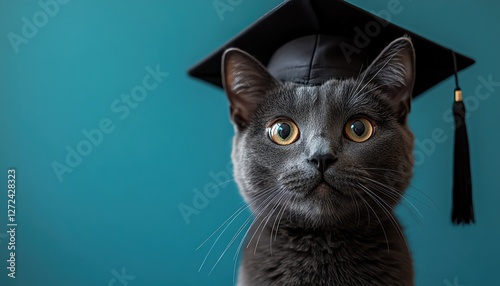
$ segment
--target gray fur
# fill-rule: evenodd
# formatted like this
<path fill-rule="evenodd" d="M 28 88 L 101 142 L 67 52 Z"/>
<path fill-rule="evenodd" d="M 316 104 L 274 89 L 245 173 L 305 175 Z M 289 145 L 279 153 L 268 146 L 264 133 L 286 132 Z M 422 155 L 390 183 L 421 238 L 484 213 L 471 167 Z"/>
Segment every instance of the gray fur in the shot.
<path fill-rule="evenodd" d="M 235 178 L 242 194 L 256 218 L 247 235 L 239 276 L 238 285 L 413 285 L 413 273 L 411 256 L 399 222 L 393 217 L 393 208 L 399 201 L 411 178 L 413 165 L 413 136 L 406 123 L 414 80 L 414 54 L 411 42 L 408 38 L 400 38 L 391 43 L 357 79 L 333 79 L 320 86 L 301 86 L 290 83 L 280 83 L 269 75 L 263 66 L 246 53 L 235 49 L 227 50 L 223 62 L 224 84 L 231 106 L 231 118 L 235 126 L 232 157 L 235 168 Z M 300 137 L 295 143 L 285 146 L 277 145 L 269 139 L 265 131 L 270 122 L 281 117 L 292 119 L 300 129 Z M 362 114 L 375 123 L 375 134 L 368 140 L 360 144 L 349 140 L 344 136 L 344 126 L 349 119 Z M 322 173 L 310 161 L 316 154 L 331 154 L 336 161 Z M 318 190 L 317 185 L 324 180 L 331 188 Z"/>

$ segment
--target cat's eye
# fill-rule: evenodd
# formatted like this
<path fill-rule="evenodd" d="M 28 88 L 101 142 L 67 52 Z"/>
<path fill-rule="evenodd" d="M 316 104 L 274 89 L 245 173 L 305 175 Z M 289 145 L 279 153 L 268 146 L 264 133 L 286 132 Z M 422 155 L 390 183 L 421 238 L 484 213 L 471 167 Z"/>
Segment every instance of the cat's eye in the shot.
<path fill-rule="evenodd" d="M 374 128 L 371 122 L 367 119 L 363 117 L 355 117 L 357 118 L 350 119 L 345 126 L 345 133 L 348 139 L 359 143 L 367 141 L 373 134 Z"/>
<path fill-rule="evenodd" d="M 274 142 L 280 145 L 289 145 L 293 143 L 298 140 L 299 136 L 299 129 L 296 124 L 292 121 L 288 119 L 280 119 L 275 121 L 267 128 L 267 132 L 270 139 Z"/>

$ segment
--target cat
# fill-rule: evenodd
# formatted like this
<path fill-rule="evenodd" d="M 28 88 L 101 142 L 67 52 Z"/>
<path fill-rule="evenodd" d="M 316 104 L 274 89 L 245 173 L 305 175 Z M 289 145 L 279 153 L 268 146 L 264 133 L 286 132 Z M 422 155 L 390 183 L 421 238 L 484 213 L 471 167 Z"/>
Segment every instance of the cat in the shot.
<path fill-rule="evenodd" d="M 223 85 L 230 104 L 230 118 L 235 130 L 232 155 L 235 179 L 242 195 L 256 218 L 247 235 L 238 277 L 238 286 L 257 285 L 397 285 L 412 286 L 414 277 L 411 254 L 400 224 L 393 214 L 394 208 L 400 201 L 412 175 L 413 165 L 413 135 L 407 123 L 415 77 L 415 52 L 409 37 L 401 37 L 390 43 L 357 78 L 332 79 L 319 86 L 306 86 L 277 80 L 252 56 L 236 48 L 225 50 L 222 63 Z"/>

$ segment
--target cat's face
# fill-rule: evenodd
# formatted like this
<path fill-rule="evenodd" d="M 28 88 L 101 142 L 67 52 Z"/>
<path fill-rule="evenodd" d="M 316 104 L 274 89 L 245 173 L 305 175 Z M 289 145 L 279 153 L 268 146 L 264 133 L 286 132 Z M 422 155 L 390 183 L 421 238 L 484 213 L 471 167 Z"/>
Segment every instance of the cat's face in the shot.
<path fill-rule="evenodd" d="M 235 177 L 243 196 L 255 214 L 273 221 L 275 217 L 292 217 L 295 223 L 306 227 L 350 226 L 371 215 L 388 211 L 398 202 L 411 177 L 413 161 L 413 137 L 406 123 L 414 80 L 414 54 L 410 39 L 400 38 L 389 45 L 358 78 L 342 80 L 331 80 L 320 86 L 310 87 L 288 83 L 283 84 L 271 77 L 265 69 L 249 55 L 234 49 L 227 51 L 224 57 L 224 84 L 231 106 L 231 116 L 236 132 L 233 145 L 233 161 L 235 168 Z"/>

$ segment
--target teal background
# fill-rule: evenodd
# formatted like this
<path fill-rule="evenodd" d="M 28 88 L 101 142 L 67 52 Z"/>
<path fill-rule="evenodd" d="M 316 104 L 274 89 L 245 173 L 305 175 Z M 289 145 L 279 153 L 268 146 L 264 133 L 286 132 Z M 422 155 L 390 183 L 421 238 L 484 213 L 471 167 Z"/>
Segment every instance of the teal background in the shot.
<path fill-rule="evenodd" d="M 222 183 L 209 174 L 226 177 L 231 145 L 232 128 L 228 121 L 226 101 L 222 91 L 186 76 L 187 69 L 281 1 L 243 1 L 220 18 L 210 0 L 166 1 L 69 1 L 25 44 L 21 44 L 17 55 L 7 37 L 9 31 L 21 35 L 22 17 L 30 19 L 41 9 L 37 1 L 0 1 L 0 183 L 0 276 L 0 285 L 231 285 L 233 281 L 233 259 L 239 239 L 229 249 L 212 272 L 210 270 L 249 213 L 243 212 L 220 237 L 202 269 L 198 270 L 217 235 L 197 251 L 198 246 L 243 204 L 234 182 Z M 480 76 L 500 82 L 500 16 L 500 3 L 493 1 L 458 1 L 430 0 L 422 1 L 400 0 L 403 11 L 392 17 L 392 21 L 430 39 L 474 58 L 477 63 L 459 75 L 470 114 L 468 121 L 477 225 L 454 228 L 450 223 L 453 125 L 442 115 L 451 108 L 453 83 L 450 78 L 414 101 L 410 122 L 417 139 L 424 143 L 436 128 L 444 130 L 447 140 L 436 145 L 416 167 L 408 197 L 423 215 L 416 220 L 403 208 L 399 209 L 415 257 L 416 285 L 499 285 L 500 247 L 498 167 L 500 134 L 497 127 L 500 87 L 495 87 L 488 99 L 478 100 L 475 92 Z M 70 173 L 65 173 L 59 181 L 52 167 L 54 161 L 64 163 L 67 145 L 74 148 L 85 138 L 81 131 L 97 128 L 102 118 L 109 118 L 115 127 Z M 142 83 L 147 65 L 170 74 L 122 121 L 110 108 L 112 102 Z M 17 169 L 17 279 L 7 278 L 7 226 L 7 168 Z M 179 209 L 180 204 L 193 205 L 196 191 L 211 188 L 213 197 L 186 223 Z M 352 0 L 354 4 L 372 12 L 386 9 L 389 1 Z M 122 281 L 116 277 L 123 269 L 130 278 Z"/>

